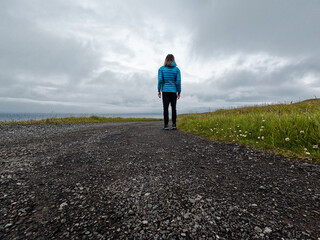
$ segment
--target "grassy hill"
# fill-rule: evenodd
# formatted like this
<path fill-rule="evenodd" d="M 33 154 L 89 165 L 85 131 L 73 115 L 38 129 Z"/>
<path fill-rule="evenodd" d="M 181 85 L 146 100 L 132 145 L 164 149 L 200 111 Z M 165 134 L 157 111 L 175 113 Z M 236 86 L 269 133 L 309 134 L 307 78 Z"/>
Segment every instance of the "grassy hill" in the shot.
<path fill-rule="evenodd" d="M 196 114 L 188 114 L 180 115 L 179 122 L 179 129 L 192 134 L 199 135 L 214 140 L 230 142 L 235 142 L 261 150 L 266 150 L 289 157 L 294 157 L 309 158 L 320 162 L 320 99 L 311 99 L 300 102 L 291 104 L 281 104 L 245 107 L 230 109 L 223 109 L 208 113 Z"/>

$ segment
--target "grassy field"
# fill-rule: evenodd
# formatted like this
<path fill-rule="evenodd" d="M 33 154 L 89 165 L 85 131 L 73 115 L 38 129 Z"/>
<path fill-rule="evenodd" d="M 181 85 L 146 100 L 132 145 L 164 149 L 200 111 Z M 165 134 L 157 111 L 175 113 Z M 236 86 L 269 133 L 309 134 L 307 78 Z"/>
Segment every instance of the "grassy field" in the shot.
<path fill-rule="evenodd" d="M 51 118 L 39 120 L 16 121 L 6 121 L 0 122 L 0 125 L 13 124 L 20 124 L 24 125 L 33 124 L 56 124 L 75 123 L 93 123 L 114 122 L 121 122 L 142 121 L 158 121 L 162 119 L 148 118 L 123 118 L 117 117 L 113 118 L 109 117 L 89 116 L 91 117 L 77 117 L 57 118 Z"/>
<path fill-rule="evenodd" d="M 320 161 L 320 99 L 312 99 L 291 104 L 283 104 L 247 107 L 224 110 L 218 110 L 211 113 L 179 115 L 179 129 L 189 133 L 202 136 L 209 139 L 230 142 L 235 142 L 261 150 L 266 150 L 289 157 L 309 158 L 316 161 Z"/>

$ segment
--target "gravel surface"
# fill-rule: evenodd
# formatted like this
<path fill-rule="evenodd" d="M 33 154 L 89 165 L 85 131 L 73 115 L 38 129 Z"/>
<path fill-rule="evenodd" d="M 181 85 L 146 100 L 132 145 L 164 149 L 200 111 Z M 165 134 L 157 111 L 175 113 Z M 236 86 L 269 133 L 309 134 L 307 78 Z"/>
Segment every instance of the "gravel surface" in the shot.
<path fill-rule="evenodd" d="M 0 126 L 0 200 L 0 239 L 174 239 L 318 239 L 320 235 L 320 165 L 257 152 L 237 145 L 210 141 L 178 131 L 161 131 L 162 122 L 135 122 L 129 123 L 69 124 L 60 125 Z"/>

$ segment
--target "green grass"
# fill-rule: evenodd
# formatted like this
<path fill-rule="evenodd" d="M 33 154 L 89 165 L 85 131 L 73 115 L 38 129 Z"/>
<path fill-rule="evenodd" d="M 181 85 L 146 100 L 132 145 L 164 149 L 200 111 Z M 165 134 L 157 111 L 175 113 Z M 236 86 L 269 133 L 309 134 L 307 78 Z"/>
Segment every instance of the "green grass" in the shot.
<path fill-rule="evenodd" d="M 320 99 L 312 99 L 292 104 L 281 104 L 238 108 L 225 110 L 223 109 L 210 113 L 196 114 L 188 114 L 180 115 L 179 122 L 179 129 L 192 134 L 199 135 L 214 140 L 230 142 L 234 142 L 260 150 L 268 151 L 289 157 L 309 158 L 320 162 Z"/>
<path fill-rule="evenodd" d="M 113 118 L 109 117 L 89 116 L 91 117 L 76 117 L 56 118 L 51 118 L 39 120 L 16 121 L 6 121 L 0 122 L 0 125 L 17 124 L 23 125 L 36 124 L 56 124 L 75 123 L 93 123 L 114 122 L 121 122 L 142 121 L 159 121 L 162 119 L 150 118 L 123 118 L 117 117 Z"/>

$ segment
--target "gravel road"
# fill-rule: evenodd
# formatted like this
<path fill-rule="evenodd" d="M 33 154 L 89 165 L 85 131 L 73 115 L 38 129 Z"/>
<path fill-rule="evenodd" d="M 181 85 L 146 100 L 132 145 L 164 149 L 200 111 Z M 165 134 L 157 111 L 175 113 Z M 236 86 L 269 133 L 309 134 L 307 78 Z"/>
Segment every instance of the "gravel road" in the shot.
<path fill-rule="evenodd" d="M 318 239 L 320 235 L 320 164 L 294 160 L 259 152 L 233 144 L 210 141 L 178 131 L 161 131 L 162 122 L 132 122 L 127 123 L 71 124 L 56 125 L 0 126 L 0 239 Z"/>

